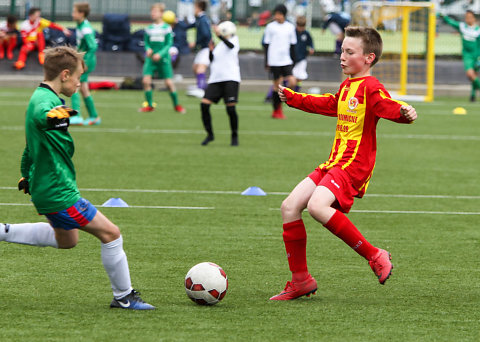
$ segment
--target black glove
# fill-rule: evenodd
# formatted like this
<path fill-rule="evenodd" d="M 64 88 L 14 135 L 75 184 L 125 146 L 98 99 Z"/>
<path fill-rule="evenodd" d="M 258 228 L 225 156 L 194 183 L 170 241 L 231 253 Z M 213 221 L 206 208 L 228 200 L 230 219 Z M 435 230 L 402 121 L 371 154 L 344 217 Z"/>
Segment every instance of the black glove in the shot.
<path fill-rule="evenodd" d="M 27 179 L 23 177 L 19 180 L 18 185 L 18 190 L 20 191 L 24 190 L 22 191 L 26 194 L 30 194 L 29 188 L 29 184 Z"/>
<path fill-rule="evenodd" d="M 70 116 L 78 115 L 77 111 L 67 107 L 63 105 L 52 108 L 47 114 L 47 121 L 49 125 L 50 129 L 54 129 L 67 130 L 69 124 L 69 120 Z"/>

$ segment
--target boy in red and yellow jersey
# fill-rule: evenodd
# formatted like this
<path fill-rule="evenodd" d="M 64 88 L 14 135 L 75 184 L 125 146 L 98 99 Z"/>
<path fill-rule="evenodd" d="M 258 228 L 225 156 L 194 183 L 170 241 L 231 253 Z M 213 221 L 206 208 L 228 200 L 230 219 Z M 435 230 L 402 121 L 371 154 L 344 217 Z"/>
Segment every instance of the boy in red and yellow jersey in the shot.
<path fill-rule="evenodd" d="M 346 36 L 343 42 L 340 60 L 343 71 L 348 77 L 340 86 L 339 90 L 336 94 L 312 95 L 297 93 L 280 85 L 279 97 L 290 106 L 308 112 L 337 117 L 336 133 L 331 153 L 328 160 L 313 171 L 309 176 L 299 183 L 282 203 L 283 237 L 292 278 L 281 293 L 269 299 L 274 300 L 289 300 L 313 293 L 317 290 L 317 283 L 308 271 L 306 259 L 306 232 L 302 217 L 303 210 L 307 208 L 311 216 L 367 260 L 382 285 L 389 278 L 392 268 L 390 253 L 371 245 L 344 214 L 349 213 L 355 197 L 361 198 L 366 190 L 374 169 L 376 150 L 376 125 L 379 119 L 383 118 L 400 123 L 412 123 L 417 117 L 415 109 L 406 103 L 393 100 L 380 82 L 370 75 L 370 69 L 380 58 L 382 51 L 382 40 L 378 32 L 372 28 L 356 27 L 347 27 Z"/>
<path fill-rule="evenodd" d="M 44 60 L 45 39 L 42 31 L 46 28 L 50 28 L 61 31 L 67 36 L 71 36 L 71 32 L 66 28 L 41 17 L 41 9 L 33 7 L 29 10 L 28 19 L 22 22 L 20 29 L 21 31 L 22 45 L 18 59 L 13 65 L 15 69 L 20 70 L 24 68 L 28 53 L 36 49 L 38 50 L 38 55 L 39 63 L 43 66 Z"/>

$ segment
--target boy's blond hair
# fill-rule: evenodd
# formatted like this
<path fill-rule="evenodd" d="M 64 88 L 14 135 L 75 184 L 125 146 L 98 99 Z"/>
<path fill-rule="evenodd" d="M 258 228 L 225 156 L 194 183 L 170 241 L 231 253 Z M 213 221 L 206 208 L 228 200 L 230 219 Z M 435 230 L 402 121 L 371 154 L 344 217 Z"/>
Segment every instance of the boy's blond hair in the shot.
<path fill-rule="evenodd" d="M 76 70 L 80 62 L 84 71 L 86 70 L 85 63 L 83 57 L 84 53 L 77 52 L 76 50 L 70 47 L 66 46 L 59 46 L 56 47 L 45 49 L 44 74 L 45 80 L 50 81 L 54 80 L 64 70 L 68 70 L 73 74 Z"/>
<path fill-rule="evenodd" d="M 375 29 L 368 27 L 352 26 L 348 26 L 345 30 L 345 36 L 347 37 L 360 38 L 362 41 L 363 50 L 364 54 L 375 53 L 375 58 L 371 65 L 372 68 L 377 62 L 380 58 L 382 54 L 383 46 L 383 42 L 381 37 L 379 33 Z"/>
<path fill-rule="evenodd" d="M 297 16 L 296 21 L 296 25 L 300 27 L 305 27 L 306 25 L 306 17 L 304 16 Z"/>
<path fill-rule="evenodd" d="M 88 2 L 78 2 L 73 4 L 74 7 L 78 12 L 83 13 L 85 18 L 88 17 L 88 16 L 90 12 L 90 6 Z"/>
<path fill-rule="evenodd" d="M 157 8 L 162 12 L 166 11 L 165 10 L 165 4 L 163 3 L 155 3 L 151 5 L 151 9 L 156 8 Z"/>

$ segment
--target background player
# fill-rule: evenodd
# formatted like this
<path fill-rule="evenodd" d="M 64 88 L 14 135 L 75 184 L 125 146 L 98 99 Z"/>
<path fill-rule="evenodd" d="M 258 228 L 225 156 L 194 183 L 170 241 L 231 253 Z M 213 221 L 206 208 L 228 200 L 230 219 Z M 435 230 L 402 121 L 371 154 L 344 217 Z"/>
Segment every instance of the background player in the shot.
<path fill-rule="evenodd" d="M 202 97 L 207 86 L 206 75 L 207 69 L 210 63 L 209 58 L 209 44 L 212 38 L 209 19 L 205 12 L 207 8 L 207 1 L 203 0 L 196 0 L 194 4 L 195 19 L 195 23 L 190 26 L 190 28 L 196 27 L 196 41 L 190 44 L 190 49 L 198 49 L 198 50 L 193 63 L 193 72 L 195 73 L 197 85 L 197 89 L 193 89 L 186 93 L 193 96 Z"/>
<path fill-rule="evenodd" d="M 175 110 L 180 113 L 186 113 L 186 110 L 179 104 L 178 95 L 172 79 L 173 75 L 173 70 L 169 51 L 172 46 L 173 40 L 172 31 L 171 27 L 167 23 L 163 22 L 163 15 L 165 8 L 164 3 L 156 3 L 151 6 L 151 16 L 153 23 L 146 28 L 144 37 L 146 53 L 146 57 L 143 69 L 143 84 L 146 102 L 146 106 L 140 107 L 139 112 L 150 112 L 154 110 L 152 92 L 152 77 L 156 71 L 160 79 L 164 79 Z"/>
<path fill-rule="evenodd" d="M 462 41 L 462 57 L 467 78 L 471 81 L 471 88 L 470 101 L 473 102 L 476 100 L 476 91 L 480 89 L 480 82 L 477 73 L 478 68 L 477 64 L 477 60 L 480 54 L 478 43 L 480 45 L 480 27 L 477 25 L 475 16 L 472 10 L 467 10 L 465 14 L 465 22 L 459 22 L 440 13 L 437 15 L 444 20 L 444 22 L 456 29 L 460 33 Z"/>
<path fill-rule="evenodd" d="M 17 44 L 17 38 L 18 34 L 17 27 L 17 19 L 14 15 L 9 15 L 6 21 L 0 23 L 0 59 L 3 59 L 5 56 L 5 49 L 6 51 L 6 55 L 9 60 L 13 59 L 13 51 Z"/>
<path fill-rule="evenodd" d="M 81 197 L 76 182 L 76 175 L 72 159 L 74 151 L 73 139 L 68 131 L 69 117 L 77 112 L 64 106 L 64 101 L 58 96 L 61 94 L 69 97 L 77 91 L 80 84 L 80 77 L 85 67 L 82 54 L 69 47 L 64 46 L 45 50 L 44 81 L 34 92 L 27 107 L 25 128 L 26 144 L 21 163 L 22 177 L 17 188 L 31 195 L 31 199 L 38 213 L 45 216 L 50 223 L 0 224 L 0 241 L 37 246 L 49 246 L 62 249 L 71 249 L 78 243 L 78 228 L 93 235 L 101 241 L 101 254 L 102 262 L 110 280 L 114 297 L 109 307 L 139 310 L 155 309 L 151 305 L 143 302 L 136 291 L 132 289 L 127 258 L 123 248 L 123 240 L 119 229 L 89 202 Z"/>
<path fill-rule="evenodd" d="M 348 27 L 342 46 L 340 61 L 344 74 L 348 76 L 336 94 L 310 95 L 297 93 L 281 86 L 279 95 L 288 105 L 308 112 L 337 117 L 336 134 L 329 160 L 322 164 L 296 186 L 282 204 L 283 237 L 292 278 L 281 293 L 269 299 L 274 300 L 289 300 L 313 293 L 317 290 L 317 283 L 308 271 L 306 257 L 306 232 L 302 217 L 303 210 L 307 208 L 311 216 L 365 258 L 382 284 L 390 277 L 392 267 L 390 254 L 386 251 L 372 246 L 344 214 L 349 212 L 355 197 L 362 197 L 366 190 L 374 169 L 376 150 L 376 124 L 381 117 L 400 123 L 409 123 L 418 118 L 415 109 L 403 102 L 393 100 L 380 82 L 370 75 L 371 67 L 376 64 L 382 53 L 382 40 L 378 32 L 372 28 L 356 27 Z"/>
<path fill-rule="evenodd" d="M 226 21 L 215 27 L 215 33 L 221 41 L 215 48 L 213 42 L 210 43 L 210 74 L 206 91 L 201 103 L 202 122 L 207 133 L 207 136 L 201 144 L 206 145 L 214 140 L 214 136 L 211 121 L 210 107 L 212 103 L 216 103 L 223 98 L 229 118 L 231 131 L 231 146 L 238 146 L 238 116 L 236 110 L 236 105 L 238 101 L 238 97 L 239 85 L 241 80 L 238 56 L 239 48 L 239 39 L 234 30 L 235 26 L 232 22 Z M 226 26 L 232 26 L 231 34 L 222 35 L 222 28 Z"/>
<path fill-rule="evenodd" d="M 67 36 L 71 35 L 70 31 L 62 26 L 54 23 L 41 17 L 41 8 L 31 7 L 28 13 L 28 19 L 22 22 L 20 29 L 21 31 L 22 45 L 18 59 L 14 64 L 14 69 L 20 70 L 24 68 L 28 54 L 36 48 L 38 51 L 38 59 L 40 64 L 43 65 L 44 61 L 44 56 L 45 40 L 43 32 L 46 27 L 61 31 Z"/>
<path fill-rule="evenodd" d="M 72 17 L 77 25 L 76 32 L 77 50 L 81 52 L 85 52 L 84 59 L 86 66 L 86 70 L 82 75 L 80 79 L 81 84 L 79 91 L 83 98 L 89 117 L 84 121 L 80 113 L 80 94 L 77 92 L 73 94 L 71 98 L 72 108 L 80 114 L 71 118 L 70 123 L 72 125 L 97 125 L 101 123 L 101 118 L 99 117 L 95 107 L 94 102 L 89 90 L 88 79 L 89 74 L 95 70 L 97 60 L 96 57 L 96 53 L 98 46 L 95 37 L 95 32 L 87 18 L 90 12 L 90 5 L 86 2 L 82 2 L 73 4 Z"/>
<path fill-rule="evenodd" d="M 295 79 L 292 75 L 293 64 L 295 57 L 294 49 L 297 42 L 294 25 L 286 20 L 287 8 L 281 4 L 275 7 L 274 12 L 274 21 L 270 23 L 266 26 L 263 41 L 263 45 L 265 49 L 265 66 L 270 69 L 273 76 L 273 90 L 272 101 L 273 109 L 272 118 L 279 119 L 284 119 L 281 102 L 278 93 L 279 86 L 285 77 L 287 79 L 287 83 L 290 88 L 294 88 L 296 84 Z"/>
<path fill-rule="evenodd" d="M 306 29 L 306 16 L 298 16 L 296 22 L 296 29 L 297 43 L 295 47 L 295 65 L 292 71 L 294 78 L 295 76 L 297 87 L 296 85 L 295 91 L 299 91 L 300 87 L 300 82 L 308 79 L 307 66 L 307 55 L 313 55 L 314 51 L 314 47 L 312 38 L 310 34 Z"/>

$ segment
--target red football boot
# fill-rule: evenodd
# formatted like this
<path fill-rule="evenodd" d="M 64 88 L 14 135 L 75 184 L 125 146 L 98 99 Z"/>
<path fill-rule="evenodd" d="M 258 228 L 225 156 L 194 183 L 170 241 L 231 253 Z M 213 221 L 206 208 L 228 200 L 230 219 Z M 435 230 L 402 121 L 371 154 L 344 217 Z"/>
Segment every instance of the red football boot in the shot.
<path fill-rule="evenodd" d="M 368 262 L 370 266 L 378 278 L 379 282 L 383 285 L 390 276 L 393 268 L 391 261 L 391 254 L 383 249 L 379 249 L 378 253 Z"/>
<path fill-rule="evenodd" d="M 276 109 L 275 109 L 272 114 L 272 118 L 277 119 L 286 119 L 286 117 L 283 113 L 283 111 L 281 107 L 280 107 Z"/>
<path fill-rule="evenodd" d="M 300 297 L 304 295 L 308 297 L 312 294 L 315 294 L 317 290 L 317 283 L 315 279 L 310 275 L 306 280 L 302 282 L 298 282 L 288 281 L 284 289 L 281 293 L 270 298 L 270 300 L 292 300 Z"/>
<path fill-rule="evenodd" d="M 155 108 L 151 106 L 144 106 L 146 107 L 142 107 L 137 110 L 140 112 L 151 112 L 155 110 Z"/>
<path fill-rule="evenodd" d="M 181 114 L 185 114 L 186 113 L 186 109 L 182 106 L 181 105 L 177 105 L 176 107 L 175 105 L 175 111 Z"/>

